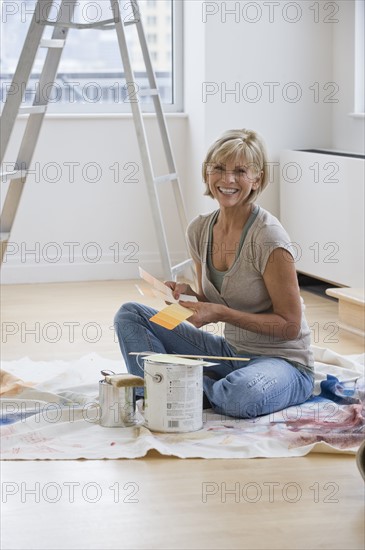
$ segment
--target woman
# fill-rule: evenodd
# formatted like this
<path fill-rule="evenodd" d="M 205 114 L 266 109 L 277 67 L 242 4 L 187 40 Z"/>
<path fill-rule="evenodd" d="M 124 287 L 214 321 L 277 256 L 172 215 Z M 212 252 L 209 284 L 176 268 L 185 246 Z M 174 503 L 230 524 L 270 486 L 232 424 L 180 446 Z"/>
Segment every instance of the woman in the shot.
<path fill-rule="evenodd" d="M 197 293 L 188 285 L 169 281 L 164 283 L 171 288 L 176 299 L 182 294 L 195 295 L 199 302 L 179 302 L 193 311 L 189 320 L 170 331 L 148 320 L 156 311 L 141 304 L 129 303 L 122 306 L 115 318 L 115 325 L 121 349 L 129 372 L 140 375 L 140 368 L 135 357 L 128 355 L 130 351 L 144 351 L 232 357 L 204 371 L 203 383 L 205 406 L 226 415 L 241 418 L 253 418 L 302 403 L 310 397 L 313 389 L 313 358 L 310 349 L 310 332 L 304 316 L 289 237 L 277 219 L 253 202 L 268 184 L 267 157 L 263 141 L 257 133 L 244 129 L 227 131 L 210 146 L 203 165 L 203 177 L 207 194 L 219 203 L 218 211 L 196 217 L 187 228 L 188 244 L 195 264 L 199 287 Z M 208 323 L 224 322 L 224 337 L 199 329 Z M 234 361 L 235 357 L 249 358 L 248 362 Z"/>

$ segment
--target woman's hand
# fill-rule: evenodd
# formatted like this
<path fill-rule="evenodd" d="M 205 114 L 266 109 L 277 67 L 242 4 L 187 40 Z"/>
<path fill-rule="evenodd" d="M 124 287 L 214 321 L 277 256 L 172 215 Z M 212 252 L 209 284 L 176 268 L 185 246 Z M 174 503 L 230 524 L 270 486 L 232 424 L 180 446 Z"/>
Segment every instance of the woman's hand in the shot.
<path fill-rule="evenodd" d="M 170 288 L 172 290 L 173 296 L 176 300 L 178 300 L 181 294 L 191 295 L 192 296 L 196 296 L 196 293 L 194 292 L 189 284 L 182 283 L 178 283 L 173 281 L 165 281 L 164 284 Z"/>
<path fill-rule="evenodd" d="M 196 302 L 184 301 L 180 300 L 179 304 L 186 308 L 191 309 L 193 314 L 187 320 L 191 323 L 197 328 L 199 328 L 207 324 L 212 323 L 216 323 L 220 321 L 221 315 L 221 310 L 224 306 L 217 304 L 206 302 Z"/>

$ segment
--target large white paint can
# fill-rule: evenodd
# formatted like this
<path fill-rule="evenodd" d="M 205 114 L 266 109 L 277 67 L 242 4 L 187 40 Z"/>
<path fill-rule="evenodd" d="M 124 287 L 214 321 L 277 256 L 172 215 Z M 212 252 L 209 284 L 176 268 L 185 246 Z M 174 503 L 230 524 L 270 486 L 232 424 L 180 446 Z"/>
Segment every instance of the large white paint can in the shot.
<path fill-rule="evenodd" d="M 200 430 L 203 425 L 202 407 L 203 403 L 203 361 L 192 360 L 161 354 L 144 357 L 144 378 L 145 382 L 144 393 L 144 412 L 145 424 L 151 431 L 168 432 L 190 432 Z"/>

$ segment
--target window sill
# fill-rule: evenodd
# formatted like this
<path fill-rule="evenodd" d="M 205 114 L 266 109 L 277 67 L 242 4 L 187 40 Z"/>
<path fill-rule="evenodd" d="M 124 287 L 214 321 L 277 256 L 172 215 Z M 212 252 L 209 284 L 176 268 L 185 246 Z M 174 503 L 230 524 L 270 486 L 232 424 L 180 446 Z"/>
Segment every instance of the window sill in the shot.
<path fill-rule="evenodd" d="M 45 119 L 132 119 L 133 117 L 132 113 L 65 113 L 53 113 L 48 111 L 45 115 Z M 165 118 L 188 118 L 188 114 L 185 112 L 164 112 Z M 156 113 L 142 113 L 143 118 L 156 118 Z M 29 115 L 23 114 L 17 116 L 20 119 L 28 118 Z"/>

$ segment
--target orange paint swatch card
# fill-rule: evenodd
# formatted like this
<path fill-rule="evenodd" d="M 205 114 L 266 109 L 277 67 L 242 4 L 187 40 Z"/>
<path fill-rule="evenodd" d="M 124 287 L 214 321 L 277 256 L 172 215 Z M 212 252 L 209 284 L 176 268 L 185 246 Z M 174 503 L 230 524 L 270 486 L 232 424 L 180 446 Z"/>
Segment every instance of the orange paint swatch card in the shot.
<path fill-rule="evenodd" d="M 190 317 L 194 314 L 194 312 L 178 304 L 171 304 L 150 318 L 150 320 L 159 325 L 169 330 L 171 330 Z"/>

